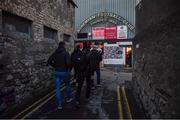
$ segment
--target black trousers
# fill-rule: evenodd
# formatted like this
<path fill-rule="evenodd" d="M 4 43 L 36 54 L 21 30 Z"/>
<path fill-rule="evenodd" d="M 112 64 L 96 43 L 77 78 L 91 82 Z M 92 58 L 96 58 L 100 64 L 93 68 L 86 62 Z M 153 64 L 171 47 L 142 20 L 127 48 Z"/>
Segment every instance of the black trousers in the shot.
<path fill-rule="evenodd" d="M 80 101 L 81 92 L 84 81 L 86 80 L 86 98 L 89 98 L 90 97 L 91 89 L 91 82 L 92 84 L 90 75 L 86 75 L 83 73 L 77 73 L 76 76 L 77 74 L 76 78 L 77 76 L 77 82 L 78 84 L 76 90 L 76 94 L 75 98 L 76 96 L 76 101 Z"/>

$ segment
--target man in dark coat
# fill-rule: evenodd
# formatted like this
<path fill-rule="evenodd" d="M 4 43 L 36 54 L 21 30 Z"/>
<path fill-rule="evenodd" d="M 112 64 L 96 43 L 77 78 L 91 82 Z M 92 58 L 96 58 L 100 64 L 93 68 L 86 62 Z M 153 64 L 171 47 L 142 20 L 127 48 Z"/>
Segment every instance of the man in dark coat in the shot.
<path fill-rule="evenodd" d="M 100 52 L 98 52 L 97 48 L 98 50 L 98 47 L 94 45 L 90 53 L 90 68 L 92 69 L 93 73 L 96 72 L 97 78 L 97 86 L 101 86 L 100 83 L 100 62 L 102 61 L 102 57 Z M 92 80 L 92 87 L 94 90 L 94 83 Z"/>
<path fill-rule="evenodd" d="M 55 75 L 56 91 L 56 101 L 58 108 L 58 109 L 62 109 L 62 104 L 60 88 L 62 80 L 64 80 L 66 85 L 67 102 L 70 102 L 72 100 L 71 96 L 70 79 L 70 69 L 71 65 L 70 56 L 68 52 L 67 52 L 65 48 L 65 44 L 64 42 L 60 42 L 58 47 L 54 53 L 49 57 L 48 61 L 48 65 L 50 65 L 55 68 Z"/>
<path fill-rule="evenodd" d="M 91 81 L 87 70 L 88 68 L 88 60 L 86 54 L 86 53 L 83 49 L 82 51 L 82 47 L 81 45 L 77 45 L 74 51 L 71 56 L 71 64 L 75 71 L 76 75 L 76 79 L 77 85 L 75 98 L 76 100 L 76 106 L 78 106 L 79 107 L 81 92 L 82 87 L 85 79 L 86 79 L 86 98 L 89 98 L 90 97 Z"/>

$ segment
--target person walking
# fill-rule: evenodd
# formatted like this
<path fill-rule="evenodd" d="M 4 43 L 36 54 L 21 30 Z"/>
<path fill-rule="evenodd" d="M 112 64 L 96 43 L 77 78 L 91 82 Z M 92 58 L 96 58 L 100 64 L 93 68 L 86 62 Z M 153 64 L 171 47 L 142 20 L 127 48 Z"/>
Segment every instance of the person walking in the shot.
<path fill-rule="evenodd" d="M 102 51 L 99 47 L 97 50 L 98 53 L 97 54 L 98 58 L 97 56 L 98 60 L 97 58 L 97 66 L 95 71 L 96 71 L 97 82 L 97 86 L 100 87 L 101 86 L 100 81 L 101 75 L 100 64 L 102 60 Z"/>
<path fill-rule="evenodd" d="M 54 53 L 49 57 L 47 64 L 50 65 L 55 68 L 55 76 L 56 92 L 56 101 L 58 108 L 58 109 L 62 109 L 62 101 L 60 88 L 62 81 L 63 80 L 64 80 L 66 87 L 66 93 L 67 97 L 66 102 L 71 102 L 72 100 L 71 94 L 70 79 L 70 71 L 71 65 L 70 56 L 68 52 L 67 52 L 65 48 L 65 44 L 64 42 L 60 42 L 58 47 Z"/>
<path fill-rule="evenodd" d="M 86 98 L 88 99 L 90 96 L 91 83 L 90 78 L 87 74 L 88 63 L 87 59 L 86 54 L 83 50 L 83 46 L 80 44 L 81 45 L 77 45 L 74 51 L 71 55 L 71 63 L 73 64 L 71 64 L 75 71 L 77 80 L 76 79 L 77 83 L 75 98 L 76 102 L 76 107 L 80 107 L 79 104 L 80 106 L 80 101 L 81 91 L 83 84 L 86 78 Z"/>
<path fill-rule="evenodd" d="M 93 73 L 96 72 L 97 80 L 97 86 L 101 86 L 100 83 L 100 63 L 102 60 L 102 54 L 101 56 L 100 52 L 98 52 L 97 48 L 98 50 L 98 47 L 94 45 L 91 50 L 90 55 L 90 68 L 92 69 Z M 94 81 L 92 79 L 92 89 L 95 89 Z"/>

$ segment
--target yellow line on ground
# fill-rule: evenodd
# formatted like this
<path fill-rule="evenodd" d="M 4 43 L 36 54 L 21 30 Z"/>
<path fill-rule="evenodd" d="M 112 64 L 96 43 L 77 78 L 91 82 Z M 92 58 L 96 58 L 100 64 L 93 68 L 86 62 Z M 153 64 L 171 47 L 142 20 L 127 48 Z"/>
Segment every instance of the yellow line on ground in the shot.
<path fill-rule="evenodd" d="M 34 109 L 27 114 L 20 119 L 24 119 L 30 115 L 41 107 L 51 99 L 55 96 L 54 93 L 53 95 L 39 105 Z"/>
<path fill-rule="evenodd" d="M 23 119 L 27 118 L 29 116 L 34 112 L 44 105 L 45 104 L 55 96 L 55 94 L 54 94 L 51 96 L 43 102 L 40 104 L 35 108 L 24 116 L 21 118 Z M 64 87 L 60 89 L 62 90 L 61 91 L 65 89 L 65 87 Z"/>
<path fill-rule="evenodd" d="M 125 103 L 128 116 L 128 119 L 132 119 L 132 116 L 130 108 L 127 97 L 125 90 L 125 88 L 124 87 L 120 88 L 122 89 L 122 93 L 125 98 Z"/>
<path fill-rule="evenodd" d="M 117 94 L 118 104 L 119 118 L 119 119 L 123 119 L 123 113 L 122 108 L 122 104 L 120 92 L 120 88 L 121 87 L 117 86 Z"/>
<path fill-rule="evenodd" d="M 54 94 L 51 96 L 39 105 L 31 111 L 21 118 L 24 119 L 30 115 L 41 107 L 45 104 L 55 96 L 55 94 Z M 61 88 L 61 91 L 63 91 L 66 87 L 65 86 Z M 71 85 L 73 82 L 74 81 L 71 81 Z"/>
<path fill-rule="evenodd" d="M 53 97 L 52 96 L 56 95 L 54 94 L 55 92 L 55 90 L 54 90 L 48 94 L 34 103 L 30 106 L 18 114 L 11 119 L 16 119 L 24 113 L 26 112 L 35 106 L 39 107 L 37 105 L 37 104 L 47 97 L 49 96 L 51 96 L 49 97 L 48 100 L 48 101 L 51 99 L 49 99 L 50 97 L 52 99 Z M 60 89 L 63 90 L 66 88 L 64 87 L 62 88 Z M 71 81 L 71 85 L 73 82 L 75 81 Z M 44 101 L 43 103 L 45 104 Z M 72 78 L 71 80 L 73 80 Z M 52 94 L 53 95 L 51 95 L 51 94 Z M 47 100 L 48 99 L 46 99 L 46 100 Z"/>
<path fill-rule="evenodd" d="M 55 90 L 54 90 L 48 94 L 34 103 L 30 106 L 15 116 L 12 118 L 15 119 L 19 117 L 19 116 L 29 110 L 35 106 L 40 102 L 42 101 L 40 100 L 42 100 L 49 96 L 55 92 Z"/>

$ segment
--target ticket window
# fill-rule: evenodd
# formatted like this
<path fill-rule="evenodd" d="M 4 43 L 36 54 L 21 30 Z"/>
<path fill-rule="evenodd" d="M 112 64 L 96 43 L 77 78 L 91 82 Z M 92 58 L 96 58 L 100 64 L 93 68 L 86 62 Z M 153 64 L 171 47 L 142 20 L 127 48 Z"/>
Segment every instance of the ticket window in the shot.
<path fill-rule="evenodd" d="M 127 47 L 125 48 L 126 56 L 126 67 L 132 67 L 132 47 Z"/>

